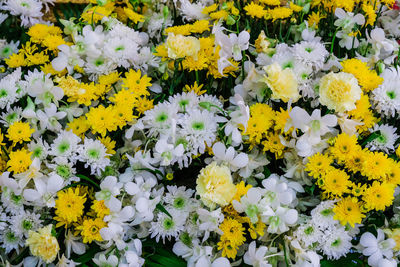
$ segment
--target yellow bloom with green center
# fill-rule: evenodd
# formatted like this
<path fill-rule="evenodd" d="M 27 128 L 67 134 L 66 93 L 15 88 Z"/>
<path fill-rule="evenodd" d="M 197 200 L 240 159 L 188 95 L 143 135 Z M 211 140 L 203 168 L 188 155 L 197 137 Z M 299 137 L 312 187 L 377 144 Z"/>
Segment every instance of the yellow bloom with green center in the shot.
<path fill-rule="evenodd" d="M 29 236 L 26 241 L 26 245 L 28 245 L 30 249 L 32 255 L 40 258 L 48 264 L 55 260 L 59 250 L 59 245 L 57 240 L 52 234 L 52 225 L 48 225 L 39 229 L 37 232 L 29 231 Z"/>
<path fill-rule="evenodd" d="M 22 143 L 25 141 L 30 141 L 30 138 L 32 134 L 35 130 L 30 127 L 29 123 L 25 123 L 20 121 L 17 121 L 12 124 L 8 129 L 6 137 L 11 141 L 14 143 Z"/>
<path fill-rule="evenodd" d="M 100 230 L 105 227 L 107 227 L 107 224 L 101 219 L 99 218 L 95 218 L 97 219 L 85 219 L 81 225 L 75 228 L 78 230 L 81 230 L 81 234 L 84 243 L 90 243 L 94 241 L 103 241 L 103 240 L 100 234 Z"/>
<path fill-rule="evenodd" d="M 55 212 L 57 216 L 53 218 L 58 221 L 57 228 L 65 224 L 65 227 L 74 222 L 77 222 L 79 218 L 83 215 L 84 204 L 86 201 L 86 195 L 80 195 L 78 188 L 73 189 L 69 187 L 68 189 L 57 192 L 57 198 L 55 201 L 55 207 L 56 211 Z"/>

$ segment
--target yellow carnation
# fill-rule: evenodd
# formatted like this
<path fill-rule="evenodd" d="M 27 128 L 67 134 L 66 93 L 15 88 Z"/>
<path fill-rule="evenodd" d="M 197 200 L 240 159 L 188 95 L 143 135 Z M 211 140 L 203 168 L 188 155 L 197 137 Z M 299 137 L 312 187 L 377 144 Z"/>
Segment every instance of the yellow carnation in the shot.
<path fill-rule="evenodd" d="M 321 78 L 320 83 L 319 91 L 320 99 L 320 103 L 326 106 L 330 109 L 333 109 L 337 112 L 343 112 L 352 110 L 356 108 L 355 102 L 360 99 L 362 92 L 357 80 L 352 74 L 346 73 L 335 73 L 331 72 Z"/>
<path fill-rule="evenodd" d="M 38 232 L 29 231 L 29 237 L 26 241 L 26 245 L 28 245 L 33 256 L 39 257 L 43 260 L 48 264 L 54 261 L 56 257 L 59 250 L 59 245 L 57 239 L 51 234 L 52 228 L 51 224 L 39 229 Z"/>
<path fill-rule="evenodd" d="M 264 75 L 264 79 L 262 79 L 270 88 L 272 90 L 272 94 L 271 99 L 279 99 L 287 103 L 290 99 L 295 103 L 300 97 L 298 89 L 298 84 L 297 80 L 293 71 L 289 68 L 282 69 L 282 67 L 276 62 L 268 66 L 264 67 L 264 69 L 267 75 Z"/>
<path fill-rule="evenodd" d="M 166 44 L 166 47 L 168 51 L 168 57 L 174 59 L 183 58 L 188 56 L 192 56 L 196 59 L 197 59 L 197 55 L 200 49 L 200 42 L 197 38 L 189 36 L 188 37 L 181 35 L 179 35 L 169 34 Z"/>
<path fill-rule="evenodd" d="M 201 170 L 196 182 L 197 183 L 196 190 L 204 204 L 211 208 L 217 204 L 224 206 L 228 205 L 236 194 L 237 189 L 233 183 L 231 174 L 230 169 L 226 166 L 220 166 L 215 162 L 213 162 Z"/>

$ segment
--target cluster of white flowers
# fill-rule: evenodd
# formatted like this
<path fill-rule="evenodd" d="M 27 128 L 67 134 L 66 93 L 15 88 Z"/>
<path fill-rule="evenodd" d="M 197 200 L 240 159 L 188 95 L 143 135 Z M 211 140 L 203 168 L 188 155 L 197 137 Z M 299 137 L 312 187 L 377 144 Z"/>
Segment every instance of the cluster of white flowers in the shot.
<path fill-rule="evenodd" d="M 21 26 L 25 27 L 29 27 L 37 23 L 44 23 L 42 17 L 44 14 L 42 10 L 49 11 L 49 5 L 53 5 L 54 0 L 5 0 L 0 3 L 0 11 L 4 11 L 0 13 L 0 24 L 8 17 L 7 12 L 12 16 L 20 17 L 21 21 Z"/>

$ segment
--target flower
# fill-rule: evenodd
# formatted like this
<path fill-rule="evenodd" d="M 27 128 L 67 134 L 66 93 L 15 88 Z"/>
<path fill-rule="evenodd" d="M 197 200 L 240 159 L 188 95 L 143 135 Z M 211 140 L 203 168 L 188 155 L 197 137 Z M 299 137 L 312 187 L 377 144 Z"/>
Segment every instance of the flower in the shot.
<path fill-rule="evenodd" d="M 361 236 L 360 240 L 360 244 L 362 247 L 362 251 L 363 255 L 368 256 L 368 264 L 374 267 L 383 266 L 378 263 L 384 258 L 390 259 L 393 257 L 393 253 L 392 249 L 395 247 L 396 243 L 393 239 L 389 238 L 390 239 L 385 239 L 385 235 L 383 230 L 378 228 L 377 231 L 377 238 L 371 232 L 366 232 Z"/>
<path fill-rule="evenodd" d="M 236 193 L 236 188 L 233 183 L 231 173 L 228 167 L 223 165 L 219 166 L 216 162 L 213 162 L 201 170 L 199 175 L 196 181 L 196 191 L 198 195 L 200 195 L 201 199 L 206 206 L 211 207 L 215 206 L 216 203 L 221 206 L 225 206 L 229 204 L 233 198 Z"/>
<path fill-rule="evenodd" d="M 244 263 L 251 266 L 270 267 L 272 267 L 271 263 L 270 265 L 269 263 L 265 257 L 268 252 L 269 252 L 269 248 L 265 246 L 261 246 L 258 248 L 256 248 L 256 242 L 252 241 L 249 246 L 248 250 L 243 257 Z"/>
<path fill-rule="evenodd" d="M 108 225 L 100 218 L 96 218 L 94 219 L 87 219 L 83 220 L 82 224 L 76 227 L 76 229 L 81 231 L 80 233 L 83 239 L 84 244 L 85 243 L 90 243 L 94 241 L 103 241 L 103 240 L 100 234 L 100 230 Z"/>
<path fill-rule="evenodd" d="M 15 143 L 22 143 L 25 141 L 30 141 L 30 138 L 32 134 L 35 130 L 31 128 L 30 127 L 28 123 L 24 123 L 20 121 L 16 121 L 18 122 L 14 122 L 10 127 L 9 125 L 8 131 L 6 136 L 9 140 L 14 142 Z"/>
<path fill-rule="evenodd" d="M 65 227 L 72 223 L 77 221 L 83 214 L 84 204 L 86 201 L 85 195 L 80 195 L 78 188 L 73 189 L 69 187 L 68 189 L 61 191 L 57 193 L 57 199 L 55 202 L 55 207 L 56 211 L 55 212 L 57 216 L 55 218 L 58 222 L 56 227 L 59 227 L 65 224 Z"/>
<path fill-rule="evenodd" d="M 333 209 L 333 211 L 335 214 L 333 218 L 340 221 L 342 225 L 350 224 L 352 228 L 353 227 L 355 226 L 355 223 L 360 224 L 362 220 L 365 216 L 362 212 L 361 209 L 361 205 L 357 200 L 356 198 L 348 197 L 346 197 L 338 202 Z"/>
<path fill-rule="evenodd" d="M 32 153 L 25 149 L 20 149 L 22 150 L 12 151 L 9 156 L 10 158 L 8 162 L 7 161 L 8 170 L 17 174 L 26 171 L 31 164 L 32 163 L 31 156 Z"/>
<path fill-rule="evenodd" d="M 52 229 L 53 225 L 51 224 L 37 230 L 37 232 L 29 231 L 29 236 L 26 242 L 30 249 L 31 254 L 37 257 L 39 257 L 43 260 L 48 264 L 52 262 L 56 259 L 57 254 L 59 250 L 59 245 L 57 239 L 52 234 Z"/>
<path fill-rule="evenodd" d="M 282 67 L 276 62 L 268 66 L 264 67 L 266 74 L 262 80 L 267 84 L 272 91 L 272 98 L 276 100 L 281 100 L 285 102 L 292 100 L 292 102 L 296 102 L 300 97 L 298 89 L 298 84 L 297 80 L 293 71 L 289 68 L 282 69 Z"/>
<path fill-rule="evenodd" d="M 171 59 L 175 59 L 193 56 L 195 58 L 197 58 L 197 54 L 200 50 L 200 42 L 197 38 L 189 36 L 189 37 L 181 35 L 182 34 L 175 35 L 171 32 L 168 36 L 166 43 L 166 47 L 168 51 L 168 55 Z"/>
<path fill-rule="evenodd" d="M 372 185 L 368 188 L 366 190 L 363 195 L 363 199 L 366 204 L 365 204 L 368 209 L 383 210 L 392 204 L 394 197 L 394 186 L 385 182 L 381 183 L 377 181 L 374 181 Z"/>
<path fill-rule="evenodd" d="M 319 85 L 319 99 L 320 103 L 326 106 L 330 109 L 333 109 L 337 112 L 343 112 L 352 110 L 356 108 L 355 102 L 360 99 L 362 92 L 360 87 L 359 87 L 357 79 L 351 74 L 341 72 L 339 73 L 335 73 L 331 72 L 321 78 Z"/>

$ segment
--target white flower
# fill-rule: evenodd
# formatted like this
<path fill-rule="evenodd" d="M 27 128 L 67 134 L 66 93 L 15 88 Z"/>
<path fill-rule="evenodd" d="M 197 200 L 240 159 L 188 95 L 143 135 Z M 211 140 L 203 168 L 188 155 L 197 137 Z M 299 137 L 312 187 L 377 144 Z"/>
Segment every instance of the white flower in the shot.
<path fill-rule="evenodd" d="M 363 15 L 360 13 L 354 16 L 354 13 L 344 11 L 342 8 L 336 8 L 335 12 L 335 16 L 339 18 L 334 22 L 334 25 L 348 31 L 352 30 L 355 24 L 362 25 L 365 23 L 365 19 Z"/>
<path fill-rule="evenodd" d="M 192 3 L 188 0 L 179 0 L 180 4 L 180 5 L 179 9 L 182 14 L 183 19 L 187 21 L 200 20 L 207 18 L 207 15 L 202 12 L 203 8 L 206 6 L 205 3 L 200 2 L 196 3 Z"/>
<path fill-rule="evenodd" d="M 203 239 L 203 242 L 207 240 L 211 232 L 217 232 L 222 233 L 220 229 L 219 228 L 220 223 L 224 220 L 224 216 L 221 211 L 221 207 L 217 209 L 212 211 L 209 211 L 205 209 L 199 209 L 197 212 L 199 216 L 199 228 L 201 231 L 205 231 Z"/>
<path fill-rule="evenodd" d="M 371 31 L 370 35 L 369 36 L 367 31 L 366 33 L 367 39 L 370 44 L 372 44 L 372 49 L 374 53 L 371 57 L 372 57 L 374 62 L 376 62 L 381 59 L 382 61 L 383 59 L 385 63 L 389 64 L 394 60 L 397 55 L 393 52 L 398 50 L 399 46 L 397 42 L 394 40 L 390 39 L 386 39 L 384 30 L 380 28 L 376 28 Z"/>
<path fill-rule="evenodd" d="M 35 185 L 35 189 L 26 189 L 23 191 L 23 195 L 26 200 L 36 205 L 40 206 L 55 207 L 55 201 L 56 193 L 63 188 L 64 182 L 62 178 L 58 176 L 53 176 L 47 179 L 35 179 L 34 181 Z"/>
<path fill-rule="evenodd" d="M 21 188 L 25 188 L 25 186 L 30 182 L 28 181 L 38 179 L 44 176 L 43 175 L 40 171 L 41 169 L 41 161 L 37 158 L 35 158 L 32 162 L 27 171 L 18 174 L 14 174 L 14 176 L 18 181 L 19 187 Z"/>
<path fill-rule="evenodd" d="M 106 156 L 110 155 L 106 153 L 106 149 L 104 145 L 98 140 L 93 140 L 89 138 L 85 138 L 84 144 L 78 147 L 78 157 L 80 161 L 85 163 L 85 168 L 91 167 L 91 174 L 95 174 L 100 175 L 110 163 L 110 159 Z"/>
<path fill-rule="evenodd" d="M 18 235 L 13 231 L 12 231 L 10 227 L 7 227 L 7 228 L 0 232 L 0 239 L 2 242 L 2 248 L 5 249 L 5 253 L 9 253 L 11 251 L 15 249 L 18 254 L 19 252 L 19 248 L 23 246 L 24 242 L 24 241 L 23 237 Z"/>
<path fill-rule="evenodd" d="M 239 33 L 239 35 L 232 33 L 229 36 L 230 41 L 232 46 L 232 50 L 233 56 L 235 61 L 239 61 L 242 60 L 242 51 L 248 50 L 249 44 L 250 35 L 247 31 L 243 30 L 243 31 Z"/>
<path fill-rule="evenodd" d="M 16 42 L 12 41 L 9 43 L 8 43 L 4 40 L 0 40 L 0 59 L 4 59 L 9 57 L 11 54 L 18 53 L 18 49 L 19 41 Z M 0 13 L 0 24 L 2 23 L 2 19 L 4 19 L 8 17 L 8 15 L 6 14 Z"/>
<path fill-rule="evenodd" d="M 213 145 L 212 149 L 215 156 L 214 155 L 214 160 L 218 162 L 219 163 L 224 163 L 228 165 L 233 172 L 236 171 L 241 168 L 245 167 L 248 163 L 248 155 L 242 152 L 237 154 L 234 148 L 230 147 L 226 148 L 224 144 L 220 142 L 218 142 Z"/>
<path fill-rule="evenodd" d="M 23 237 L 28 238 L 28 233 L 30 230 L 34 231 L 41 227 L 42 225 L 42 221 L 39 217 L 42 215 L 27 211 L 20 211 L 22 212 L 12 217 L 10 221 L 13 232 L 20 236 L 25 236 Z"/>
<path fill-rule="evenodd" d="M 143 118 L 139 122 L 143 123 L 144 127 L 149 128 L 149 132 L 150 136 L 153 135 L 157 136 L 159 134 L 169 134 L 176 123 L 176 120 L 178 111 L 178 107 L 167 102 L 165 102 L 157 105 L 152 109 L 145 112 Z"/>
<path fill-rule="evenodd" d="M 271 206 L 273 208 L 278 208 L 281 204 L 286 205 L 290 205 L 296 198 L 296 192 L 291 188 L 289 186 L 286 182 L 283 177 L 279 177 L 278 175 L 274 174 L 262 181 L 262 184 L 265 189 L 262 193 L 263 193 L 263 197 L 262 202 L 263 204 Z"/>
<path fill-rule="evenodd" d="M 253 224 L 257 223 L 259 219 L 259 215 L 265 211 L 266 210 L 271 209 L 269 206 L 263 205 L 265 203 L 261 203 L 261 199 L 263 191 L 258 188 L 254 187 L 253 187 L 248 190 L 248 191 L 246 195 L 241 197 L 240 202 L 236 200 L 233 200 L 232 203 L 235 210 L 240 213 L 245 213 L 247 217 L 249 217 L 251 221 Z"/>
<path fill-rule="evenodd" d="M 43 13 L 41 12 L 42 8 L 42 2 L 38 0 L 9 0 L 4 3 L 3 9 L 10 11 L 10 14 L 14 16 L 19 16 L 21 19 L 21 25 L 27 27 L 31 26 L 36 23 L 40 22 Z"/>
<path fill-rule="evenodd" d="M 166 208 L 171 217 L 163 212 L 158 212 L 157 218 L 155 222 L 151 222 L 151 228 L 148 230 L 151 234 L 151 238 L 155 238 L 158 243 L 161 237 L 163 241 L 165 244 L 165 238 L 171 241 L 171 237 L 177 238 L 184 229 L 185 218 L 180 211 L 174 209 Z"/>
<path fill-rule="evenodd" d="M 142 244 L 140 240 L 139 239 L 135 239 L 133 240 L 127 244 L 128 246 L 126 253 L 125 251 L 125 256 L 127 263 L 127 267 L 138 267 L 144 265 L 144 259 L 140 257 L 142 253 Z"/>
<path fill-rule="evenodd" d="M 74 68 L 76 66 L 82 67 L 84 64 L 84 62 L 80 57 L 77 51 L 76 51 L 69 46 L 67 45 L 61 45 L 57 48 L 60 50 L 57 57 L 53 59 L 51 63 L 53 68 L 57 71 L 61 71 L 67 68 L 69 74 L 73 74 Z"/>
<path fill-rule="evenodd" d="M 69 229 L 65 235 L 65 241 L 64 239 L 65 247 L 65 252 L 68 258 L 71 256 L 71 252 L 80 255 L 84 254 L 86 250 L 86 246 L 81 242 L 80 243 L 81 238 L 79 236 L 75 236 L 70 229 Z"/>
<path fill-rule="evenodd" d="M 22 95 L 24 93 L 18 85 L 21 75 L 21 69 L 17 68 L 13 73 L 9 74 L 1 79 L 0 80 L 0 108 L 3 109 L 6 107 L 9 108 L 11 104 L 15 103 Z"/>
<path fill-rule="evenodd" d="M 106 254 L 99 253 L 101 254 L 97 254 L 93 259 L 93 262 L 98 266 L 116 267 L 118 266 L 118 262 L 119 262 L 118 258 L 114 255 L 112 255 L 108 256 L 108 258 L 104 255 Z"/>
<path fill-rule="evenodd" d="M 0 12 L 0 24 L 1 24 L 8 18 L 8 14 L 5 14 Z"/>
<path fill-rule="evenodd" d="M 389 68 L 385 69 L 381 76 L 384 80 L 382 84 L 372 92 L 372 100 L 374 104 L 374 108 L 380 113 L 386 116 L 393 117 L 400 111 L 400 70 L 395 68 Z"/>
<path fill-rule="evenodd" d="M 62 157 L 67 158 L 73 162 L 77 161 L 76 160 L 76 155 L 79 145 L 77 144 L 81 142 L 81 138 L 76 135 L 71 131 L 67 131 L 63 130 L 65 131 L 61 131 L 51 146 L 49 153 L 50 154 L 57 157 Z"/>
<path fill-rule="evenodd" d="M 390 239 L 385 239 L 385 235 L 382 229 L 377 229 L 377 238 L 372 233 L 368 232 L 364 233 L 360 239 L 360 244 L 362 247 L 362 251 L 363 255 L 368 256 L 368 264 L 373 267 L 377 267 L 382 266 L 378 263 L 384 258 L 391 259 L 393 256 L 393 249 L 397 243 L 393 239 L 389 238 Z"/>
<path fill-rule="evenodd" d="M 117 178 L 113 176 L 108 176 L 101 182 L 100 187 L 101 191 L 97 192 L 96 192 L 95 196 L 97 200 L 104 200 L 108 208 L 112 209 L 121 205 L 119 200 L 115 197 L 120 194 L 120 189 L 122 188 L 122 184 L 118 182 Z"/>
<path fill-rule="evenodd" d="M 267 260 L 265 257 L 269 251 L 268 247 L 264 246 L 260 246 L 259 248 L 256 248 L 256 242 L 252 241 L 249 246 L 248 251 L 244 254 L 243 259 L 245 264 L 250 265 L 256 267 L 272 267 L 272 266 Z"/>
<path fill-rule="evenodd" d="M 339 222 L 333 219 L 334 214 L 333 210 L 335 202 L 335 201 L 331 200 L 327 200 L 322 202 L 311 211 L 312 221 L 313 223 L 322 229 L 323 229 L 334 226 L 335 225 Z"/>
<path fill-rule="evenodd" d="M 187 189 L 183 186 L 178 187 L 176 186 L 167 186 L 168 191 L 165 195 L 163 201 L 164 199 L 164 202 L 170 205 L 175 209 L 183 211 L 185 211 L 186 212 L 182 214 L 188 214 L 187 212 L 191 211 L 193 209 L 193 205 L 192 204 L 193 200 L 191 198 L 193 195 L 195 191 L 191 189 Z"/>
<path fill-rule="evenodd" d="M 324 243 L 322 246 L 323 253 L 328 256 L 328 259 L 338 259 L 343 256 L 347 254 L 352 246 L 351 241 L 352 237 L 341 227 L 342 228 L 336 228 L 334 231 L 327 235 L 325 233 L 324 238 Z"/>
<path fill-rule="evenodd" d="M 381 125 L 375 124 L 374 129 L 373 127 L 372 132 L 378 134 L 377 132 L 379 131 L 379 135 L 374 139 L 371 141 L 367 143 L 366 147 L 373 151 L 376 150 L 380 150 L 386 152 L 384 153 L 389 153 L 389 151 L 393 151 L 394 149 L 394 144 L 400 136 L 396 134 L 397 129 L 394 127 L 387 124 L 383 124 Z"/>
<path fill-rule="evenodd" d="M 160 163 L 161 166 L 165 166 L 172 165 L 176 162 L 178 158 L 182 156 L 184 152 L 184 147 L 181 143 L 175 147 L 173 144 L 169 144 L 166 139 L 167 138 L 163 138 L 158 141 L 155 146 L 154 157 L 155 159 L 159 159 Z"/>
<path fill-rule="evenodd" d="M 277 233 L 279 234 L 285 232 L 289 230 L 289 226 L 291 226 L 295 224 L 298 218 L 298 214 L 297 210 L 283 207 L 279 207 L 274 211 L 270 209 L 266 211 L 262 214 L 262 220 L 266 225 L 267 223 L 268 227 L 267 231 L 270 233 Z"/>
<path fill-rule="evenodd" d="M 322 68 L 326 58 L 329 54 L 325 47 L 321 42 L 317 42 L 313 41 L 314 42 L 307 41 L 303 41 L 300 43 L 298 43 L 293 46 L 294 54 L 295 58 L 308 65 L 310 64 L 315 67 L 315 68 L 320 69 Z"/>
<path fill-rule="evenodd" d="M 311 221 L 309 221 L 305 224 L 303 224 L 299 226 L 293 234 L 300 243 L 304 244 L 305 249 L 306 248 L 312 248 L 317 245 L 318 245 L 323 242 L 324 238 L 324 233 Z"/>
<path fill-rule="evenodd" d="M 49 130 L 57 132 L 61 130 L 62 129 L 62 125 L 60 124 L 59 120 L 63 119 L 67 114 L 63 111 L 57 111 L 57 108 L 55 104 L 51 103 L 49 106 L 44 109 L 44 113 L 42 110 L 38 110 L 36 114 L 37 114 L 37 118 L 39 119 L 40 123 L 41 130 Z"/>

